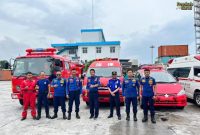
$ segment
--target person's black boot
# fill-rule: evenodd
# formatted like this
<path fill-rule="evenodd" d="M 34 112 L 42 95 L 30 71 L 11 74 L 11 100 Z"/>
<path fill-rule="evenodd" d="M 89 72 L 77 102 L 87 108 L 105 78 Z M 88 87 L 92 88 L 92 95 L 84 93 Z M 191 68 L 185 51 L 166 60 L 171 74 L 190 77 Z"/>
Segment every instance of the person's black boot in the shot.
<path fill-rule="evenodd" d="M 134 121 L 137 121 L 137 114 L 134 114 Z"/>
<path fill-rule="evenodd" d="M 144 115 L 144 119 L 143 117 L 142 122 L 147 122 L 148 120 L 147 115 Z"/>
<path fill-rule="evenodd" d="M 51 116 L 48 114 L 46 114 L 46 118 L 49 119 L 51 119 Z"/>
<path fill-rule="evenodd" d="M 33 120 L 37 120 L 37 117 L 35 116 L 33 116 Z"/>
<path fill-rule="evenodd" d="M 130 119 L 130 114 L 128 112 L 127 115 L 126 120 L 129 121 Z"/>
<path fill-rule="evenodd" d="M 38 114 L 36 118 L 36 120 L 40 120 L 41 118 L 41 112 L 38 112 Z"/>
<path fill-rule="evenodd" d="M 55 114 L 54 112 L 54 114 L 51 119 L 54 119 L 58 117 L 56 112 Z"/>
<path fill-rule="evenodd" d="M 155 117 L 153 116 L 151 116 L 151 121 L 154 125 L 156 122 Z"/>
<path fill-rule="evenodd" d="M 121 120 L 121 115 L 118 115 L 118 120 Z"/>
<path fill-rule="evenodd" d="M 63 119 L 67 119 L 66 114 L 67 113 L 63 113 Z"/>
<path fill-rule="evenodd" d="M 95 116 L 92 115 L 88 118 L 91 119 Z"/>
<path fill-rule="evenodd" d="M 41 116 L 39 114 L 36 118 L 36 120 L 40 120 L 41 118 Z"/>
<path fill-rule="evenodd" d="M 27 118 L 24 117 L 20 119 L 22 120 L 20 121 L 23 121 Z"/>
<path fill-rule="evenodd" d="M 112 118 L 114 116 L 111 114 L 106 118 Z"/>
<path fill-rule="evenodd" d="M 68 120 L 71 120 L 71 113 L 68 113 Z"/>
<path fill-rule="evenodd" d="M 80 116 L 78 112 L 76 114 L 76 118 L 79 119 L 80 119 Z"/>

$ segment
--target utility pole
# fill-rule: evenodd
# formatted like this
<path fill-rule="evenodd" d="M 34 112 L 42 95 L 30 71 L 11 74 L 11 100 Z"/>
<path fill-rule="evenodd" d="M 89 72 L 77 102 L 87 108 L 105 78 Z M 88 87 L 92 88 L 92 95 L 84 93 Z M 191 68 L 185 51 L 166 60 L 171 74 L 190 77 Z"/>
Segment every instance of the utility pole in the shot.
<path fill-rule="evenodd" d="M 94 30 L 94 0 L 92 0 L 92 19 L 91 17 L 92 21 L 91 19 L 92 23 L 92 27 Z"/>
<path fill-rule="evenodd" d="M 150 45 L 152 59 L 152 64 L 155 64 L 153 62 L 154 60 L 153 55 L 153 51 L 155 47 L 153 44 L 151 47 Z"/>
<path fill-rule="evenodd" d="M 194 19 L 195 33 L 195 38 L 196 50 L 196 54 L 200 54 L 200 0 L 194 0 L 193 4 L 194 6 Z"/>

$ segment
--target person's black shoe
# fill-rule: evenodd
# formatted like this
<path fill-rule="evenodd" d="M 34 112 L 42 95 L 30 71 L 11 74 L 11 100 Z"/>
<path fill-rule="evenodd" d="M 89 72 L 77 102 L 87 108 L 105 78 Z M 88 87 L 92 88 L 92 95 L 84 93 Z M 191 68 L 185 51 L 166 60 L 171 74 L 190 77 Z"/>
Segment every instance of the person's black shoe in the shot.
<path fill-rule="evenodd" d="M 46 116 L 47 119 L 51 119 L 52 118 L 48 113 Z"/>
<path fill-rule="evenodd" d="M 92 115 L 88 118 L 91 119 L 95 116 Z"/>
<path fill-rule="evenodd" d="M 106 118 L 112 118 L 113 116 L 114 115 L 110 115 Z"/>
<path fill-rule="evenodd" d="M 138 115 L 134 114 L 134 121 L 137 121 L 137 116 Z"/>
<path fill-rule="evenodd" d="M 153 117 L 155 116 L 151 117 L 151 121 L 154 125 L 156 122 L 155 117 Z"/>
<path fill-rule="evenodd" d="M 94 119 L 97 119 L 98 117 L 99 116 L 95 116 Z"/>
<path fill-rule="evenodd" d="M 142 122 L 147 122 L 148 120 L 147 116 L 144 116 L 143 120 L 142 118 Z"/>
<path fill-rule="evenodd" d="M 27 118 L 24 117 L 20 119 L 22 120 L 20 121 L 23 121 Z"/>
<path fill-rule="evenodd" d="M 121 120 L 121 116 L 118 116 L 118 120 Z"/>
<path fill-rule="evenodd" d="M 35 116 L 34 115 L 33 120 L 37 120 L 37 117 Z"/>
<path fill-rule="evenodd" d="M 41 116 L 39 114 L 36 118 L 36 120 L 40 120 L 41 118 Z"/>
<path fill-rule="evenodd" d="M 52 117 L 51 119 L 54 119 L 58 117 L 56 112 Z"/>
<path fill-rule="evenodd" d="M 64 121 L 66 118 L 67 120 L 66 113 L 63 113 L 63 117 Z"/>
<path fill-rule="evenodd" d="M 80 119 L 80 116 L 78 112 L 76 114 L 76 118 L 79 119 Z"/>
<path fill-rule="evenodd" d="M 68 120 L 71 120 L 71 113 L 68 113 Z"/>
<path fill-rule="evenodd" d="M 130 121 L 130 116 L 128 112 L 127 115 L 126 120 L 129 121 Z"/>

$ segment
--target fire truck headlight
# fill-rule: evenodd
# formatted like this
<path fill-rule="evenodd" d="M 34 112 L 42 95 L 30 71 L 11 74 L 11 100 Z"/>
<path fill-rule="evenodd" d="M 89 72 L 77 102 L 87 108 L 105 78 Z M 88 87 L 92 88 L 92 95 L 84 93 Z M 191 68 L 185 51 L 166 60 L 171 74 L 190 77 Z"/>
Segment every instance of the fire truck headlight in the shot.
<path fill-rule="evenodd" d="M 16 86 L 16 90 L 19 91 L 20 91 L 20 86 Z"/>
<path fill-rule="evenodd" d="M 185 91 L 183 90 L 182 90 L 176 95 L 179 96 L 185 95 Z"/>

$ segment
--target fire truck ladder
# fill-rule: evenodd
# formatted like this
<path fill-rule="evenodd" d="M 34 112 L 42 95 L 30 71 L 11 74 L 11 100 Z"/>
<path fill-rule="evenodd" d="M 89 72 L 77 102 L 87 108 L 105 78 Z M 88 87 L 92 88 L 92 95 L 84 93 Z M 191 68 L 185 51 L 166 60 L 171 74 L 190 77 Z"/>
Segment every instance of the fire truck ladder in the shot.
<path fill-rule="evenodd" d="M 200 0 L 194 0 L 194 4 L 193 2 L 194 6 L 194 20 L 195 32 L 195 36 L 196 50 L 196 54 L 200 54 Z"/>

